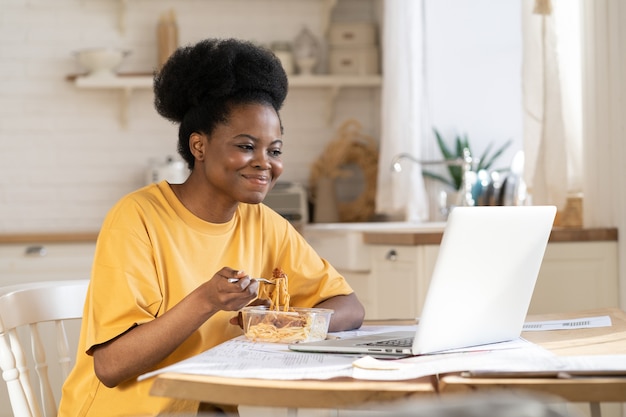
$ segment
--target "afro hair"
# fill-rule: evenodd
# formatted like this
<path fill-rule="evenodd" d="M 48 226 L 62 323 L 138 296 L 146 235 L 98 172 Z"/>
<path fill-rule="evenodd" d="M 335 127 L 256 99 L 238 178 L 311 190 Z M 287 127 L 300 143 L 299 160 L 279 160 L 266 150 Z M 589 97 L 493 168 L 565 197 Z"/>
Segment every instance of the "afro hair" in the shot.
<path fill-rule="evenodd" d="M 179 131 L 178 151 L 192 169 L 194 160 L 188 146 L 189 137 L 194 131 L 210 135 L 218 123 L 226 121 L 233 105 L 249 103 L 258 103 L 271 105 L 278 114 L 288 92 L 288 79 L 280 61 L 270 50 L 250 42 L 237 39 L 206 39 L 195 44 L 177 49 L 161 69 L 154 76 L 155 107 L 158 113 L 170 121 L 180 124 Z"/>

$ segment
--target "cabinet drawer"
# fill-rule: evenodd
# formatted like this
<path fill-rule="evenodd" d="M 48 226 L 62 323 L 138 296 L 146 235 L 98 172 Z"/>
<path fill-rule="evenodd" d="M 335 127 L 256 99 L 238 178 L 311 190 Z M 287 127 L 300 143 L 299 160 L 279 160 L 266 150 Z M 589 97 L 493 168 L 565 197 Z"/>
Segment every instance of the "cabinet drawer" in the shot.
<path fill-rule="evenodd" d="M 374 261 L 379 262 L 415 262 L 417 257 L 417 251 L 415 246 L 404 246 L 396 245 L 398 246 L 388 245 L 371 245 L 371 256 Z"/>
<path fill-rule="evenodd" d="M 0 245 L 0 286 L 36 281 L 66 279 L 89 279 L 95 248 L 95 242 L 93 243 L 76 243 L 14 244 Z"/>
<path fill-rule="evenodd" d="M 418 302 L 418 247 L 412 246 L 402 246 L 372 245 L 372 276 L 374 287 L 372 303 L 375 307 L 375 315 L 380 319 L 411 319 L 417 317 L 419 309 Z"/>

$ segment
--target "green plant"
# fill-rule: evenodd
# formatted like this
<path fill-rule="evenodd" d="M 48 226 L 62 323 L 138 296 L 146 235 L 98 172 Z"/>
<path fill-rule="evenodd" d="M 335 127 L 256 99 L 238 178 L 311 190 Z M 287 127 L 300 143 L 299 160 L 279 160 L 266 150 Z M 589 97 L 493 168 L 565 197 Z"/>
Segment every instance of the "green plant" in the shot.
<path fill-rule="evenodd" d="M 463 158 L 463 151 L 466 147 L 473 158 L 472 151 L 467 134 L 462 136 L 457 135 L 454 142 L 453 147 L 449 147 L 444 140 L 438 130 L 434 128 L 433 130 L 440 150 L 445 160 L 454 160 Z M 493 142 L 489 144 L 481 156 L 477 160 L 473 160 L 471 170 L 475 172 L 482 170 L 489 170 L 495 162 L 508 147 L 512 144 L 512 140 L 509 140 L 491 154 L 490 154 L 493 146 Z M 450 178 L 444 176 L 429 170 L 422 170 L 422 174 L 426 177 L 439 181 L 450 186 L 455 190 L 459 190 L 461 186 L 463 173 L 461 166 L 453 165 L 446 165 Z M 498 171 L 505 171 L 508 169 L 498 169 Z"/>

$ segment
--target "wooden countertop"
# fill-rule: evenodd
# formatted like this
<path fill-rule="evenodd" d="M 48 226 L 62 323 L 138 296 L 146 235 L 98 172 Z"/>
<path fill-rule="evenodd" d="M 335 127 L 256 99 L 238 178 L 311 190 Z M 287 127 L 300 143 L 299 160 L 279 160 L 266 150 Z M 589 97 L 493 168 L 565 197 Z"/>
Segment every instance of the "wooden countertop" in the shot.
<path fill-rule="evenodd" d="M 71 232 L 69 233 L 56 233 L 10 234 L 0 234 L 0 244 L 40 243 L 93 243 L 97 240 L 98 232 L 77 232 L 75 233 Z"/>
<path fill-rule="evenodd" d="M 385 244 L 413 246 L 417 245 L 440 244 L 443 232 L 442 231 L 408 232 L 392 231 L 394 232 L 364 232 L 364 242 L 368 244 Z M 550 235 L 549 242 L 580 242 L 603 241 L 618 241 L 618 232 L 617 228 L 576 228 L 554 227 Z"/>
<path fill-rule="evenodd" d="M 385 232 L 364 232 L 364 242 L 370 244 L 416 245 L 433 244 L 440 244 L 442 236 L 442 231 L 408 232 L 392 231 Z M 96 242 L 98 232 L 78 232 L 76 233 L 22 234 L 0 234 L 0 244 L 39 243 L 67 243 Z M 574 228 L 554 227 L 550 236 L 549 242 L 579 242 L 602 241 L 618 241 L 618 228 Z"/>

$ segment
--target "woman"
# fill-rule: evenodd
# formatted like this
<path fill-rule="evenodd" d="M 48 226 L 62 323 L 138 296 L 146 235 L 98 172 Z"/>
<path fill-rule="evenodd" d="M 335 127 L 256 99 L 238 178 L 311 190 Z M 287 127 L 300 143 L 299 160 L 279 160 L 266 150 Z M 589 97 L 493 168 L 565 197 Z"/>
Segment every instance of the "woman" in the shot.
<path fill-rule="evenodd" d="M 148 396 L 152 380 L 137 382 L 137 376 L 182 360 L 242 334 L 235 312 L 256 299 L 259 285 L 248 276 L 270 277 L 274 268 L 281 268 L 288 276 L 292 306 L 333 308 L 330 331 L 340 331 L 360 327 L 364 314 L 363 307 L 343 277 L 314 251 L 286 220 L 261 203 L 282 172 L 283 127 L 278 113 L 287 93 L 287 78 L 279 60 L 269 51 L 244 41 L 209 39 L 176 51 L 154 79 L 155 107 L 163 117 L 179 124 L 178 150 L 192 171 L 184 184 L 169 184 L 165 181 L 145 187 L 122 198 L 107 215 L 99 234 L 75 367 L 64 386 L 60 409 L 60 416 L 96 416 L 143 415 L 197 411 L 198 403 Z M 239 278 L 238 282 L 229 282 L 228 278 Z"/>

